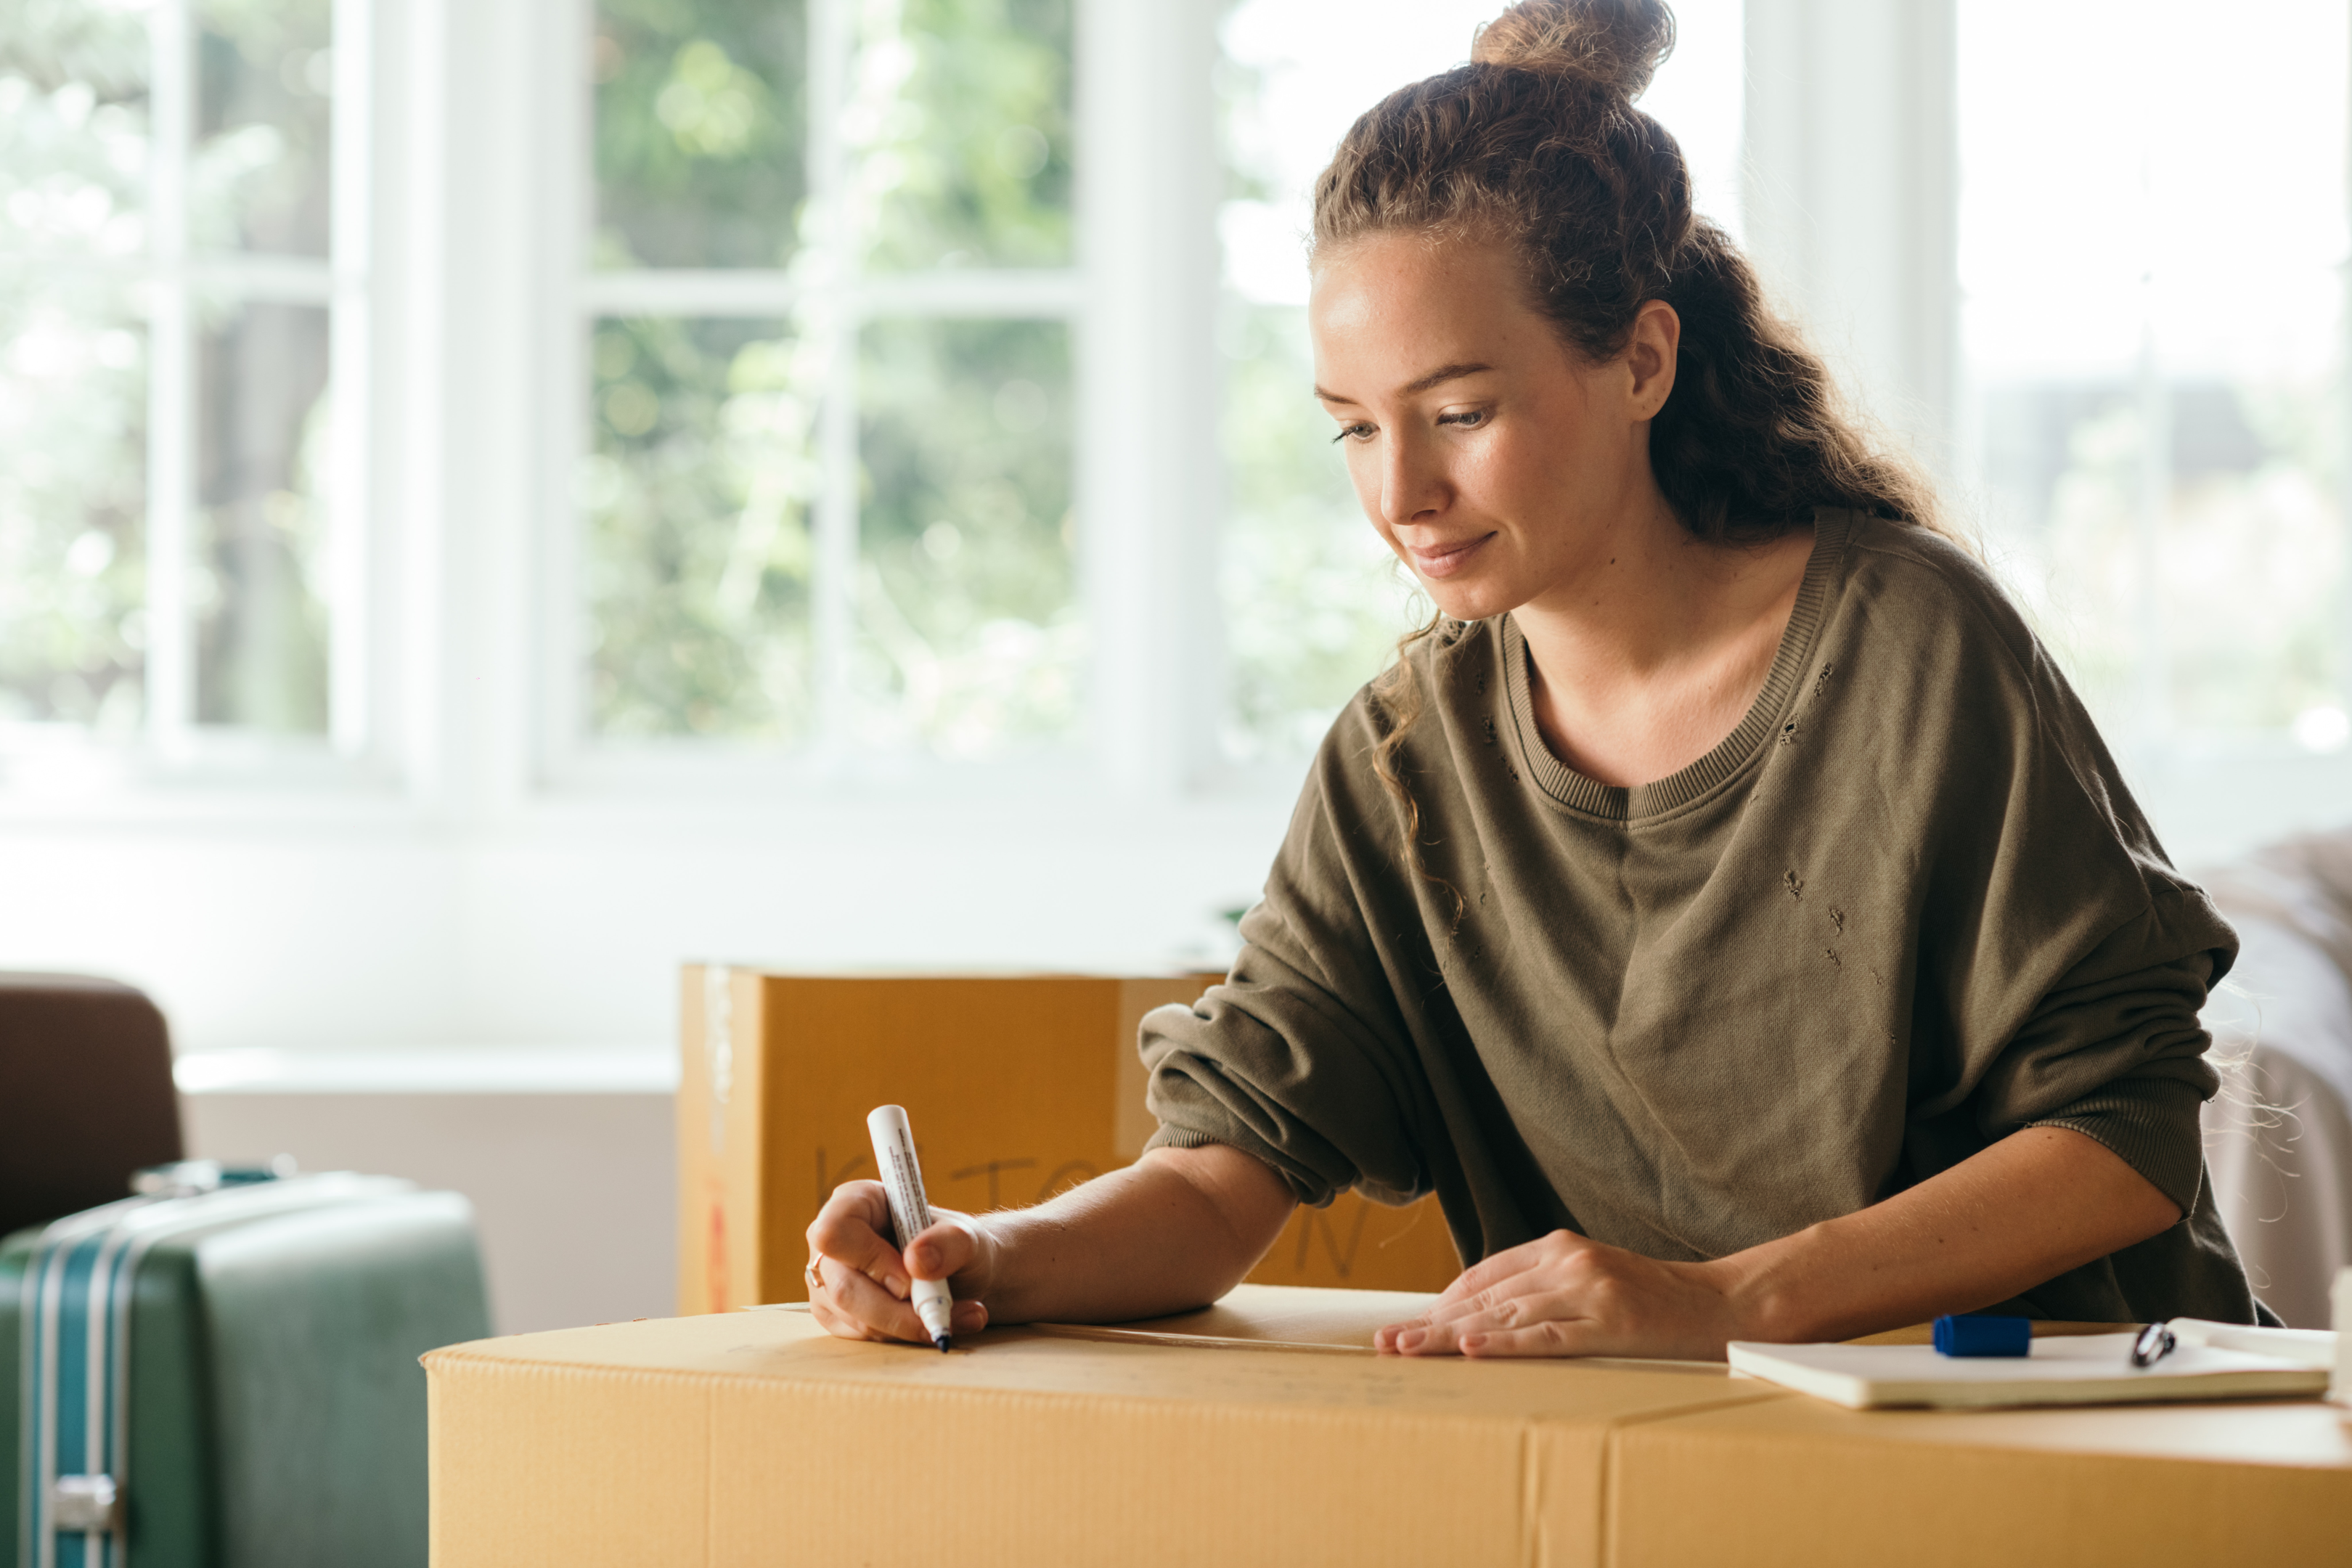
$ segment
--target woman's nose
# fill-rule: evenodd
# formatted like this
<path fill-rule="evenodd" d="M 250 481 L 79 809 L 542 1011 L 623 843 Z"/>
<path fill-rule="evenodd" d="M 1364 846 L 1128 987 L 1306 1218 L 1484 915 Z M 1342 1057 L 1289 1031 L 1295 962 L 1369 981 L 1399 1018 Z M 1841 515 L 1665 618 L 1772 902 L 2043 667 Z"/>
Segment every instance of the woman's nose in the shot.
<path fill-rule="evenodd" d="M 1439 509 L 1444 490 L 1443 478 L 1426 444 L 1403 435 L 1385 441 L 1381 458 L 1381 504 L 1383 519 L 1392 526 L 1407 524 Z"/>

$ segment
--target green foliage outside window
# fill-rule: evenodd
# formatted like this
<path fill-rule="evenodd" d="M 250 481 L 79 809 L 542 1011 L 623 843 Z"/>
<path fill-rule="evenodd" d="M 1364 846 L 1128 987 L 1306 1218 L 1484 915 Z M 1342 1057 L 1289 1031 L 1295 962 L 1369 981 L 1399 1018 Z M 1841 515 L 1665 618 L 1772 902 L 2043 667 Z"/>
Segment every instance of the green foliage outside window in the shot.
<path fill-rule="evenodd" d="M 143 21 L 109 6 L 50 0 L 0 9 L 0 448 L 8 454 L 0 464 L 0 720 L 71 722 L 119 731 L 136 729 L 142 712 L 147 336 L 125 290 L 105 275 L 136 259 L 142 247 L 149 51 Z"/>
<path fill-rule="evenodd" d="M 850 742 L 970 754 L 1064 731 L 1077 722 L 1080 644 L 1070 521 L 1069 342 L 1059 322 L 896 320 L 845 329 L 835 287 L 848 272 L 1066 264 L 1070 258 L 1069 20 L 1066 0 L 844 0 L 856 58 L 841 96 L 842 205 L 830 215 L 809 206 L 805 166 L 807 18 L 803 8 L 710 0 L 600 0 L 595 43 L 599 267 L 782 267 L 809 292 L 791 321 L 631 319 L 593 324 L 591 451 L 581 472 L 592 679 L 589 727 L 605 737 L 695 735 L 791 743 L 812 738 L 817 710 L 813 512 L 824 484 L 815 436 L 840 350 L 857 345 L 859 552 L 856 582 L 841 585 L 859 627 L 847 658 Z"/>
<path fill-rule="evenodd" d="M 918 739 L 948 754 L 968 754 L 1068 731 L 1077 721 L 1084 640 L 1074 583 L 1068 331 L 1061 322 L 1010 321 L 899 321 L 870 324 L 862 337 L 860 368 L 864 490 L 860 519 L 861 711 L 867 738 L 879 745 Z"/>
<path fill-rule="evenodd" d="M 1391 658 L 1400 632 L 1428 605 L 1362 513 L 1332 437 L 1337 427 L 1310 393 L 1314 383 L 1303 308 L 1248 304 L 1228 299 L 1222 339 L 1224 372 L 1221 435 L 1230 495 L 1220 573 L 1230 665 L 1224 750 L 1234 761 L 1286 760 L 1311 753 L 1342 705 Z"/>
<path fill-rule="evenodd" d="M 805 156 L 807 17 L 799 0 L 600 0 L 591 62 L 595 79 L 596 264 L 607 267 L 779 267 L 791 258 L 807 191 Z"/>
<path fill-rule="evenodd" d="M 820 481 L 810 447 L 824 367 L 820 351 L 794 342 L 779 321 L 651 318 L 598 321 L 592 335 L 593 448 L 582 466 L 579 498 L 590 529 L 583 585 L 593 634 L 589 720 L 596 731 L 617 738 L 685 733 L 780 741 L 803 738 L 814 717 L 808 599 L 812 563 L 808 510 Z"/>
<path fill-rule="evenodd" d="M 1311 350 L 1303 307 L 1248 300 L 1228 292 L 1219 326 L 1223 386 L 1221 433 L 1227 502 L 1220 556 L 1220 586 L 1226 631 L 1227 684 L 1223 750 L 1233 762 L 1290 762 L 1312 752 L 1341 708 L 1392 658 L 1398 637 L 1428 606 L 1409 575 L 1372 530 L 1354 495 L 1342 456 L 1330 443 L 1337 428 L 1315 397 Z M 1265 88 L 1265 72 L 1228 55 L 1217 71 L 1227 202 L 1268 203 L 1280 196 L 1281 173 L 1265 160 L 1264 136 L 1243 134 Z M 1303 237 L 1297 264 L 1302 279 L 1307 264 Z"/>
<path fill-rule="evenodd" d="M 196 122 L 191 164 L 191 244 L 199 250 L 236 250 L 321 257 L 328 253 L 331 108 L 331 0 L 199 0 L 194 8 Z"/>
<path fill-rule="evenodd" d="M 861 9 L 864 34 L 848 129 L 856 149 L 864 264 L 877 270 L 922 270 L 939 266 L 1066 266 L 1071 258 L 1071 40 L 1068 0 L 866 0 Z"/>

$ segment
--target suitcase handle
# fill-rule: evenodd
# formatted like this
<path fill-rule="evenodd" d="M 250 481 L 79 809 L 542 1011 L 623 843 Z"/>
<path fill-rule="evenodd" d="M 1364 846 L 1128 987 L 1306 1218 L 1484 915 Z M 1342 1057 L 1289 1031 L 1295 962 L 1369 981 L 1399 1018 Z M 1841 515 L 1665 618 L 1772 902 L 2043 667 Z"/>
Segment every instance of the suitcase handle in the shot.
<path fill-rule="evenodd" d="M 290 1177 L 298 1173 L 297 1163 L 290 1155 L 279 1154 L 263 1165 L 226 1165 L 220 1161 L 205 1159 L 183 1161 L 138 1170 L 132 1175 L 131 1189 L 136 1195 L 182 1197 L 216 1191 L 227 1187 L 253 1184 Z"/>

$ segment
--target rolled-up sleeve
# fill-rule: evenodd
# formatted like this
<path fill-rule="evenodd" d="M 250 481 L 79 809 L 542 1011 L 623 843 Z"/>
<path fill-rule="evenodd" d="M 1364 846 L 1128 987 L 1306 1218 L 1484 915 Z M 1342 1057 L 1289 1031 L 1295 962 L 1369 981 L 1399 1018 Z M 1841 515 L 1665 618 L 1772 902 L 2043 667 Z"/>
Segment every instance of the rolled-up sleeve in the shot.
<path fill-rule="evenodd" d="M 1327 766 L 1303 797 L 1261 900 L 1241 921 L 1244 947 L 1228 979 L 1191 1007 L 1166 1006 L 1144 1016 L 1139 1045 L 1149 1074 L 1148 1104 L 1161 1124 L 1149 1146 L 1182 1148 L 1219 1142 L 1248 1152 L 1277 1171 L 1304 1204 L 1322 1206 L 1350 1187 L 1385 1203 L 1405 1203 L 1431 1190 L 1422 1138 L 1429 1094 L 1382 956 L 1370 937 L 1351 860 L 1382 852 L 1362 828 L 1346 833 L 1336 825 L 1324 791 L 1335 784 Z"/>
<path fill-rule="evenodd" d="M 2211 1040 L 2199 1018 L 2212 981 L 2234 953 L 2233 933 L 2199 900 L 2168 910 L 2159 902 L 2110 933 L 2051 990 L 1987 1075 L 1974 1098 L 1979 1130 L 1989 1139 L 2031 1126 L 2064 1126 L 2110 1149 L 2186 1213 L 2194 1208 L 2203 1174 L 2199 1109 L 2219 1086 L 2218 1075 L 2205 1058 Z"/>

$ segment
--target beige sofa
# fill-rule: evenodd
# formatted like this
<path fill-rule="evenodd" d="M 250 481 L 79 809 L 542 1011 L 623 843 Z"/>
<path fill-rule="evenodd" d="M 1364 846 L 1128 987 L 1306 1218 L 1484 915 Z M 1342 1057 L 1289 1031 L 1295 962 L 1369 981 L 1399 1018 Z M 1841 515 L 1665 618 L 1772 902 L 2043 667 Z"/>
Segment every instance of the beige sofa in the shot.
<path fill-rule="evenodd" d="M 2328 1287 L 2337 1269 L 2352 1262 L 2352 829 L 2285 841 L 2206 877 L 2206 884 L 2242 937 L 2240 963 L 2205 1010 L 2225 1083 L 2205 1111 L 2207 1155 L 2217 1198 L 2259 1296 L 2294 1327 L 2329 1327 Z"/>

